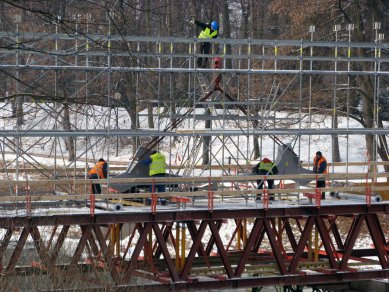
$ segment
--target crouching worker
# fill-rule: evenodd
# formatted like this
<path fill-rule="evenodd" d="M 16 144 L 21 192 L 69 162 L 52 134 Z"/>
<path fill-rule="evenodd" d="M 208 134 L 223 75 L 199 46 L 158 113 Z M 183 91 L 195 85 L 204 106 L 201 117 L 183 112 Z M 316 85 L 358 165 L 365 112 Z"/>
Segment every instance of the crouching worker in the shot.
<path fill-rule="evenodd" d="M 262 159 L 257 165 L 252 168 L 253 173 L 259 175 L 264 175 L 268 176 L 269 175 L 278 174 L 278 169 L 276 165 L 269 159 L 267 158 Z M 271 179 L 267 178 L 268 189 L 273 189 L 274 185 L 274 179 Z M 263 189 L 264 180 L 258 180 L 257 183 L 258 184 L 257 189 Z M 256 202 L 261 200 L 261 196 L 259 193 L 256 198 Z M 274 194 L 270 195 L 270 200 L 274 200 Z"/>
<path fill-rule="evenodd" d="M 98 162 L 89 172 L 89 179 L 106 179 L 107 177 L 108 169 L 108 165 L 104 159 L 102 158 L 100 158 Z M 92 184 L 92 193 L 95 194 L 101 194 L 101 184 L 99 183 L 94 183 L 96 184 Z"/>

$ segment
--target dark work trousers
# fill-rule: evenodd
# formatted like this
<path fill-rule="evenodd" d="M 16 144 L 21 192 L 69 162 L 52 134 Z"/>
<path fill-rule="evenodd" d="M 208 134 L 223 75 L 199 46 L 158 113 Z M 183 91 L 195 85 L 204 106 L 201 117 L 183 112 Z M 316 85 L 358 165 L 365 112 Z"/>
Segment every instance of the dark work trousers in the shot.
<path fill-rule="evenodd" d="M 324 180 L 317 180 L 316 183 L 317 188 L 325 188 L 326 184 L 326 181 Z M 325 199 L 325 192 L 322 192 L 322 196 L 321 199 Z"/>
<path fill-rule="evenodd" d="M 166 188 L 166 184 L 154 184 L 154 191 L 161 192 L 165 192 Z M 156 174 L 152 176 L 151 177 L 151 178 L 158 177 L 165 177 L 165 173 L 160 173 L 162 174 Z M 150 192 L 153 192 L 153 185 L 150 185 Z"/>
<path fill-rule="evenodd" d="M 268 189 L 273 189 L 274 185 L 274 180 L 272 179 L 266 179 L 267 183 Z M 258 180 L 257 183 L 258 184 L 257 189 L 263 189 L 264 180 Z M 268 175 L 267 171 L 261 173 L 261 169 L 258 174 L 261 175 Z M 274 195 L 270 195 L 269 198 L 270 200 L 274 200 Z M 261 197 L 261 195 L 259 193 L 257 196 L 257 199 L 260 199 Z"/>
<path fill-rule="evenodd" d="M 92 193 L 95 194 L 101 194 L 101 185 L 99 184 L 93 184 L 91 185 Z M 99 179 L 98 175 L 96 174 L 91 174 L 89 177 L 89 179 Z"/>
<path fill-rule="evenodd" d="M 209 42 L 202 42 L 200 45 L 200 54 L 208 54 L 210 53 L 211 45 Z M 208 58 L 204 57 L 199 57 L 197 60 L 197 67 L 200 68 L 206 68 Z"/>

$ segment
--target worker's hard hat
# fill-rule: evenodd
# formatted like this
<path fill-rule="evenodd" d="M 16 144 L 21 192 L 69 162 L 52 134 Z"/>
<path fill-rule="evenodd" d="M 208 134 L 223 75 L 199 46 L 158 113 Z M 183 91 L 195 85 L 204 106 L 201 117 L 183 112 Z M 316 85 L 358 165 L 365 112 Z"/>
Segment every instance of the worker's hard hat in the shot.
<path fill-rule="evenodd" d="M 214 30 L 218 30 L 219 26 L 218 22 L 217 21 L 213 21 L 211 24 L 211 29 Z"/>

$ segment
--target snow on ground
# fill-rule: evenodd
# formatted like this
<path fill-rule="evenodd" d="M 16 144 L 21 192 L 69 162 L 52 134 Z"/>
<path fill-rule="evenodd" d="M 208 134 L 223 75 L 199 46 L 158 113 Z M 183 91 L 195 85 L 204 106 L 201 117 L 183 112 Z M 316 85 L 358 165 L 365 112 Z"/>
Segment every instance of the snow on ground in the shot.
<path fill-rule="evenodd" d="M 80 167 L 85 165 L 84 158 L 97 159 L 101 157 L 109 158 L 110 162 L 129 162 L 132 155 L 132 147 L 129 143 L 129 137 L 117 137 L 104 138 L 100 141 L 95 137 L 91 137 L 86 145 L 84 138 L 79 138 L 76 145 L 77 154 L 81 159 L 75 163 Z M 74 112 L 71 117 L 74 128 L 81 129 L 105 129 L 109 134 L 109 129 L 129 129 L 131 123 L 127 112 L 122 109 L 115 111 L 97 107 L 84 107 L 86 114 L 81 114 L 81 110 Z M 252 137 L 238 136 L 240 137 L 215 137 L 212 146 L 212 159 L 221 163 L 227 164 L 230 156 L 241 164 L 254 164 L 256 161 L 250 161 L 253 151 L 253 144 Z M 300 137 L 292 136 L 281 136 L 277 137 L 285 143 L 291 144 L 303 163 L 312 163 L 315 152 L 320 150 L 330 163 L 332 159 L 332 143 L 330 135 L 313 135 Z M 54 152 L 58 158 L 55 163 L 60 167 L 69 165 L 67 160 L 68 154 L 62 139 L 49 138 L 24 138 L 21 147 L 29 153 L 40 154 L 39 162 L 45 165 L 54 165 Z M 61 128 L 56 115 L 46 113 L 45 110 L 51 109 L 54 105 L 47 105 L 25 104 L 27 115 L 23 126 L 20 131 L 31 129 L 38 130 L 45 130 Z M 357 162 L 367 161 L 365 139 L 363 135 L 340 135 L 339 142 L 342 161 Z M 176 140 L 166 137 L 161 143 L 160 148 L 165 154 L 170 153 L 170 161 L 179 163 L 178 157 L 182 159 L 186 154 L 187 145 L 194 142 L 186 137 L 180 137 Z M 247 129 L 247 121 L 240 121 L 238 126 L 237 121 L 214 121 L 211 129 L 218 130 Z M 273 140 L 266 136 L 261 136 L 260 143 L 263 156 L 275 159 L 277 148 Z M 312 118 L 312 124 L 306 124 L 308 117 L 304 118 L 302 123 L 297 123 L 290 128 L 314 128 L 318 127 L 331 128 L 331 117 L 325 119 L 325 123 L 318 123 L 323 117 L 317 116 Z M 185 120 L 179 127 L 185 129 L 204 129 L 204 121 L 199 121 L 197 117 L 195 124 L 192 119 Z M 339 128 L 358 128 L 362 126 L 355 121 L 344 118 L 339 118 Z M 0 119 L 0 129 L 9 130 L 14 128 L 15 119 Z M 139 120 L 141 129 L 150 130 L 147 126 L 147 111 L 140 112 Z M 170 121 L 168 118 L 159 119 L 155 118 L 156 129 L 163 130 Z M 2 159 L 9 160 L 17 158 L 5 143 L 2 150 L 7 154 Z M 214 109 L 213 114 L 221 116 L 228 114 L 233 115 L 242 113 L 232 110 L 225 111 Z M 265 114 L 278 120 L 288 116 L 283 112 L 269 112 Z M 348 172 L 365 172 L 366 168 L 348 166 Z M 193 111 L 189 116 L 194 117 L 204 113 L 204 109 L 199 108 Z M 177 108 L 177 113 L 182 114 L 188 110 L 185 108 Z M 280 122 L 276 125 L 269 125 L 268 128 L 282 128 Z M 337 168 L 337 172 L 345 172 L 346 168 Z M 302 115 L 294 115 L 295 120 L 298 121 Z M 164 112 L 162 108 L 155 111 Z M 49 154 L 50 158 L 42 157 Z M 117 146 L 117 140 L 121 143 Z M 91 147 L 94 143 L 98 144 Z"/>

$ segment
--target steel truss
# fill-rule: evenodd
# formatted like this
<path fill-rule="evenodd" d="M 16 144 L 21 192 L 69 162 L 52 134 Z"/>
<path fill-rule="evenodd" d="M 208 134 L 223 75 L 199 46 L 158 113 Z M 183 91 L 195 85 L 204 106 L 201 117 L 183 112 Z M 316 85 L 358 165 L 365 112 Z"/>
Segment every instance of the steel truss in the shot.
<path fill-rule="evenodd" d="M 145 212 L 63 215 L 2 218 L 0 225 L 2 231 L 0 254 L 3 263 L 1 280 L 3 288 L 10 284 L 8 276 L 15 273 L 27 275 L 38 274 L 45 275 L 51 279 L 52 287 L 60 288 L 61 283 L 68 283 L 67 277 L 78 277 L 75 271 L 95 287 L 116 287 L 133 286 L 146 288 L 159 286 L 172 289 L 194 288 L 198 289 L 252 287 L 272 285 L 289 285 L 357 280 L 389 277 L 389 242 L 386 219 L 389 214 L 389 203 L 352 205 L 292 207 L 276 207 L 268 209 L 222 209 L 190 211 L 181 210 L 163 211 L 153 213 Z M 79 230 L 81 234 L 73 251 L 68 251 L 67 258 L 60 258 L 72 230 Z M 34 262 L 20 260 L 28 242 L 32 242 L 38 257 Z M 5 252 L 10 246 L 11 238 L 18 238 L 12 254 L 6 259 Z M 129 224 L 133 227 L 128 237 L 121 239 L 117 236 Z M 359 240 L 367 234 L 373 243 L 361 246 Z M 182 250 L 183 238 L 188 238 L 188 252 Z M 348 222 L 347 230 L 340 232 L 338 225 Z M 231 236 L 229 243 L 222 238 L 227 231 Z M 314 246 L 314 236 L 319 238 Z"/>

